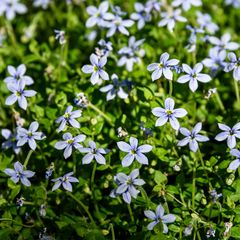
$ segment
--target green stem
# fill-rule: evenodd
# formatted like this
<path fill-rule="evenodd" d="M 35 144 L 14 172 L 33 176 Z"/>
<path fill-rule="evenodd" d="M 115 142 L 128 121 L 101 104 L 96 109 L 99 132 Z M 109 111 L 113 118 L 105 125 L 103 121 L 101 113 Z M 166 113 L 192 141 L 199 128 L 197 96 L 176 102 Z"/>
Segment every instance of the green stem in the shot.
<path fill-rule="evenodd" d="M 7 31 L 8 34 L 14 47 L 14 53 L 18 56 L 20 57 L 21 55 L 19 51 L 19 49 L 17 43 L 16 37 L 11 23 L 10 21 L 6 20 L 5 23 Z"/>
<path fill-rule="evenodd" d="M 192 187 L 192 208 L 195 209 L 195 200 L 196 184 L 196 175 L 197 163 L 197 159 L 194 155 L 194 161 L 193 172 Z"/>
<path fill-rule="evenodd" d="M 35 226 L 34 224 L 32 225 L 26 225 L 18 222 L 12 219 L 8 218 L 0 218 L 0 221 L 10 221 L 17 225 L 25 227 L 31 228 Z"/>
<path fill-rule="evenodd" d="M 171 80 L 169 80 L 169 95 L 171 98 L 173 91 L 173 81 Z"/>
<path fill-rule="evenodd" d="M 206 177 L 208 180 L 210 188 L 211 191 L 212 189 L 212 185 L 210 180 L 208 176 L 208 174 L 206 170 L 206 168 L 203 161 L 202 155 L 200 149 L 198 149 L 198 152 L 199 158 L 201 162 L 201 164 L 204 170 L 204 172 L 206 176 Z"/>
<path fill-rule="evenodd" d="M 220 97 L 218 93 L 218 92 L 217 90 L 215 94 L 217 102 L 219 106 L 223 113 L 225 113 L 225 111 L 226 113 L 225 108 Z"/>
<path fill-rule="evenodd" d="M 99 113 L 113 128 L 114 126 L 114 124 L 112 122 L 111 118 L 110 118 L 103 112 L 97 107 L 91 103 L 89 101 L 88 105 L 89 107 Z"/>
<path fill-rule="evenodd" d="M 95 161 L 94 163 L 92 173 L 90 182 L 91 190 L 93 197 L 94 206 L 97 213 L 97 215 L 100 219 L 101 222 L 100 213 L 99 215 L 99 210 L 96 198 L 94 186 L 95 175 L 97 167 L 97 163 Z"/>
<path fill-rule="evenodd" d="M 33 150 L 30 150 L 28 153 L 28 154 L 24 162 L 24 166 L 26 167 L 28 163 L 33 152 Z"/>
<path fill-rule="evenodd" d="M 61 75 L 62 70 L 61 72 L 62 68 L 64 59 L 63 60 L 64 56 L 63 57 L 64 50 L 64 46 L 66 44 L 64 44 L 62 45 L 61 46 L 60 53 L 59 57 L 60 56 L 58 67 L 58 79 L 57 80 L 61 82 L 62 74 Z"/>
<path fill-rule="evenodd" d="M 201 237 L 199 231 L 197 231 L 197 234 L 198 240 L 201 240 Z"/>
<path fill-rule="evenodd" d="M 196 240 L 196 234 L 197 232 L 195 227 L 194 226 L 194 231 L 193 240 Z"/>
<path fill-rule="evenodd" d="M 235 93 L 236 95 L 238 105 L 240 102 L 239 89 L 238 85 L 238 81 L 234 80 Z"/>
<path fill-rule="evenodd" d="M 143 187 L 140 187 L 140 190 L 142 195 L 146 202 L 147 206 L 148 208 L 149 206 L 149 200 L 146 192 Z"/>
<path fill-rule="evenodd" d="M 68 195 L 79 204 L 82 208 L 83 210 L 84 208 L 84 210 L 88 216 L 90 220 L 92 223 L 92 224 L 96 225 L 96 224 L 91 214 L 88 209 L 88 207 L 83 204 L 79 199 L 75 197 L 72 193 L 68 192 L 67 193 Z"/>
<path fill-rule="evenodd" d="M 178 199 L 173 195 L 170 193 L 166 192 L 166 194 L 172 198 L 177 202 L 186 208 L 190 210 L 197 215 L 199 215 L 198 212 L 197 213 L 194 209 L 190 208 L 184 203 Z"/>
<path fill-rule="evenodd" d="M 115 240 L 115 234 L 113 224 L 111 222 L 110 227 L 112 236 L 112 240 Z"/>
<path fill-rule="evenodd" d="M 128 209 L 130 216 L 132 222 L 134 222 L 134 218 L 130 204 L 127 204 Z"/>
<path fill-rule="evenodd" d="M 212 212 L 212 202 L 211 204 L 208 217 L 208 222 L 210 220 Z"/>

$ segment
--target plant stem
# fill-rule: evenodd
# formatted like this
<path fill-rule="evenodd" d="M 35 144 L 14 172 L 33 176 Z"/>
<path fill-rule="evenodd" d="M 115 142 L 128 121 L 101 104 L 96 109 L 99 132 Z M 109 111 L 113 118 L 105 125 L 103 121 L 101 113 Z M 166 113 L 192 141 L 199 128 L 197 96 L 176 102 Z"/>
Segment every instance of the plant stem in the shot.
<path fill-rule="evenodd" d="M 130 204 L 127 204 L 128 209 L 130 216 L 132 222 L 134 222 L 134 218 Z"/>
<path fill-rule="evenodd" d="M 217 90 L 215 94 L 217 102 L 219 106 L 223 113 L 227 112 L 226 111 L 224 106 L 218 93 L 218 92 Z"/>
<path fill-rule="evenodd" d="M 235 93 L 236 95 L 238 105 L 240 102 L 239 89 L 238 85 L 238 81 L 234 80 Z"/>
<path fill-rule="evenodd" d="M 199 231 L 197 231 L 197 234 L 198 240 L 201 240 L 201 237 Z"/>
<path fill-rule="evenodd" d="M 110 223 L 110 227 L 112 236 L 112 240 L 115 240 L 115 235 L 114 228 L 112 223 Z"/>
<path fill-rule="evenodd" d="M 8 34 L 14 47 L 14 53 L 19 57 L 21 57 L 21 55 L 19 51 L 19 49 L 16 38 L 12 25 L 10 21 L 6 20 L 5 23 L 7 31 Z"/>
<path fill-rule="evenodd" d="M 91 190 L 93 197 L 94 206 L 97 213 L 97 216 L 100 217 L 99 210 L 96 199 L 94 185 L 95 176 L 97 165 L 97 164 L 98 163 L 94 162 L 92 173 L 90 182 Z M 100 220 L 101 222 L 101 217 Z"/>
<path fill-rule="evenodd" d="M 140 187 L 140 190 L 142 195 L 146 202 L 147 206 L 148 208 L 149 206 L 149 201 L 146 191 L 142 188 L 144 187 Z"/>
<path fill-rule="evenodd" d="M 171 80 L 169 80 L 169 95 L 171 98 L 173 91 L 173 81 Z"/>
<path fill-rule="evenodd" d="M 213 206 L 212 202 L 211 204 L 208 217 L 208 222 L 210 220 L 212 212 L 212 204 Z"/>
<path fill-rule="evenodd" d="M 24 162 L 24 166 L 26 167 L 33 152 L 33 150 L 30 150 L 28 153 L 28 154 Z"/>
<path fill-rule="evenodd" d="M 26 225 L 18 222 L 12 219 L 8 218 L 0 218 L 0 221 L 10 221 L 17 225 L 30 228 L 36 226 L 34 224 L 32 225 Z"/>
<path fill-rule="evenodd" d="M 71 193 L 69 192 L 66 193 L 81 206 L 84 210 L 88 216 L 91 222 L 95 225 L 96 225 L 96 224 L 92 216 L 87 207 L 88 206 L 86 206 L 78 199 Z"/>
<path fill-rule="evenodd" d="M 200 149 L 198 149 L 198 152 L 199 158 L 201 162 L 201 164 L 204 170 L 204 172 L 208 180 L 211 191 L 212 189 L 212 185 L 208 176 L 208 174 L 205 167 L 202 156 Z"/>
<path fill-rule="evenodd" d="M 97 107 L 90 102 L 88 104 L 89 107 L 99 113 L 112 127 L 115 125 L 113 124 L 111 119 L 103 112 Z"/>
<path fill-rule="evenodd" d="M 197 163 L 197 159 L 195 155 L 194 157 L 194 161 L 193 172 L 192 187 L 192 207 L 195 211 L 195 200 L 196 184 L 196 173 Z"/>
<path fill-rule="evenodd" d="M 193 209 L 188 207 L 185 203 L 182 202 L 173 195 L 170 193 L 166 192 L 166 194 L 172 198 L 177 202 L 186 208 L 190 210 L 197 215 L 199 215 L 198 212 L 197 212 Z"/>

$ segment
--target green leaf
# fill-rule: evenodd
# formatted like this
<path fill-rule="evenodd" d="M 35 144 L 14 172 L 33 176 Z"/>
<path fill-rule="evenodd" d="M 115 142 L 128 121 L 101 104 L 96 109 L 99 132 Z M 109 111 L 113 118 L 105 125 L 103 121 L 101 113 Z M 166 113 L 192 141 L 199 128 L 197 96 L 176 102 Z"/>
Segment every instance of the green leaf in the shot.
<path fill-rule="evenodd" d="M 240 224 L 239 226 L 235 226 L 231 228 L 231 237 L 234 237 L 234 239 L 240 239 L 240 233 L 239 235 L 240 231 Z"/>
<path fill-rule="evenodd" d="M 157 171 L 156 169 L 154 177 L 154 181 L 159 185 L 163 184 L 161 183 L 166 183 L 167 182 L 167 178 L 166 175 L 164 175 L 161 171 Z"/>

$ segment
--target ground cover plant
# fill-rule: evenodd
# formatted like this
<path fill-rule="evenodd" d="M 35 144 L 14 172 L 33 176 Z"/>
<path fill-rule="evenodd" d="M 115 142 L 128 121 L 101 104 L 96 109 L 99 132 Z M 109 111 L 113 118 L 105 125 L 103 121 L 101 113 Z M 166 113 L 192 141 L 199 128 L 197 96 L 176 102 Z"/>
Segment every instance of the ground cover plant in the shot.
<path fill-rule="evenodd" d="M 240 71 L 239 33 L 240 25 L 240 0 L 162 0 L 134 1 L 48 0 L 0 0 L 0 117 L 1 143 L 0 166 L 0 239 L 141 239 L 184 239 L 188 240 L 221 239 L 240 239 L 240 181 L 239 177 L 240 155 L 240 95 L 239 91 Z"/>

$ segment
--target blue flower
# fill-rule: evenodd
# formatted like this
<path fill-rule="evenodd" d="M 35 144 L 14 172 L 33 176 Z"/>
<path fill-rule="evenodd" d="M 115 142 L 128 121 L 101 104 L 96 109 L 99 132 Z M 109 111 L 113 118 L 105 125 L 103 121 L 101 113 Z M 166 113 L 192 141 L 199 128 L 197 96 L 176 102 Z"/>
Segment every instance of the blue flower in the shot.
<path fill-rule="evenodd" d="M 18 137 L 16 132 L 12 133 L 11 132 L 10 130 L 6 129 L 2 129 L 2 132 L 1 130 L 2 136 L 8 141 L 6 141 L 2 143 L 2 147 L 3 149 L 7 149 L 12 147 L 15 153 L 18 154 L 20 152 L 21 148 L 17 146 L 17 143 Z"/>
<path fill-rule="evenodd" d="M 217 51 L 219 50 L 215 48 L 211 48 L 209 52 L 209 58 L 205 58 L 202 62 L 204 65 L 212 70 L 212 72 L 216 72 L 217 70 L 222 69 L 226 66 L 226 62 L 224 61 L 226 57 L 226 52 L 224 51 Z"/>
<path fill-rule="evenodd" d="M 86 24 L 86 28 L 87 26 L 89 28 L 94 26 L 97 25 L 101 27 L 107 27 L 109 23 L 106 21 L 112 20 L 114 19 L 114 15 L 111 13 L 107 12 L 109 7 L 109 5 L 108 1 L 103 1 L 99 6 L 99 8 L 94 7 L 96 6 L 91 6 L 87 7 L 87 11 L 88 13 L 91 17 L 87 20 Z"/>
<path fill-rule="evenodd" d="M 197 34 L 200 33 L 204 33 L 204 30 L 200 28 L 192 27 L 191 25 L 187 25 L 186 28 L 187 29 L 191 31 L 191 34 L 188 40 L 188 45 L 184 47 L 189 51 L 187 52 L 192 52 L 196 51 L 197 39 Z"/>
<path fill-rule="evenodd" d="M 224 124 L 218 123 L 218 127 L 222 130 L 224 131 L 220 133 L 214 138 L 218 141 L 222 141 L 226 139 L 227 139 L 227 144 L 230 149 L 234 148 L 236 145 L 236 138 L 240 138 L 240 123 L 235 124 L 232 128 Z"/>
<path fill-rule="evenodd" d="M 106 164 L 106 160 L 102 154 L 106 154 L 110 151 L 109 150 L 101 148 L 97 149 L 96 147 L 96 143 L 93 141 L 91 140 L 88 142 L 89 148 L 79 148 L 79 151 L 82 153 L 88 153 L 83 157 L 82 162 L 83 164 L 87 164 L 91 163 L 94 158 L 99 164 Z"/>
<path fill-rule="evenodd" d="M 22 146 L 27 143 L 28 143 L 29 147 L 33 150 L 37 149 L 36 148 L 36 141 L 34 140 L 41 140 L 45 138 L 44 134 L 41 132 L 37 132 L 37 130 L 39 126 L 38 122 L 35 121 L 31 123 L 28 130 L 24 128 L 20 127 L 17 130 L 18 141 L 17 142 L 17 146 Z"/>
<path fill-rule="evenodd" d="M 78 106 L 83 107 L 81 108 L 86 108 L 88 103 L 88 99 L 87 98 L 83 92 L 79 92 L 81 93 L 78 93 L 74 99 L 74 103 Z"/>
<path fill-rule="evenodd" d="M 47 9 L 48 5 L 49 5 L 51 0 L 34 0 L 33 6 L 36 7 L 42 7 L 43 9 Z"/>
<path fill-rule="evenodd" d="M 153 63 L 149 65 L 148 64 L 147 70 L 149 71 L 153 71 L 152 76 L 152 81 L 154 81 L 162 77 L 162 73 L 166 79 L 171 80 L 173 79 L 173 73 L 171 70 L 172 67 L 177 65 L 179 62 L 179 60 L 175 59 L 173 59 L 169 60 L 169 54 L 166 52 L 160 56 L 160 63 Z"/>
<path fill-rule="evenodd" d="M 227 63 L 225 67 L 224 71 L 229 72 L 229 71 L 233 71 L 233 78 L 237 81 L 239 81 L 240 79 L 240 56 L 238 59 L 235 54 L 236 53 L 230 52 L 232 53 L 228 53 L 228 58 L 230 61 L 230 63 Z"/>
<path fill-rule="evenodd" d="M 124 201 L 129 204 L 131 203 L 131 197 L 135 198 L 136 199 L 140 191 L 135 188 L 135 186 L 141 186 L 145 184 L 145 181 L 136 177 L 140 176 L 139 175 L 139 171 L 138 169 L 134 169 L 128 176 L 126 174 L 122 173 L 118 173 L 114 178 L 115 181 L 118 185 L 118 187 L 111 192 L 110 196 L 114 198 L 120 195 L 122 195 Z"/>
<path fill-rule="evenodd" d="M 231 162 L 228 168 L 229 170 L 233 170 L 235 171 L 238 167 L 239 169 L 240 163 L 240 151 L 236 149 L 231 149 L 230 154 L 233 156 L 237 157 L 237 159 Z"/>
<path fill-rule="evenodd" d="M 240 1 L 238 0 L 225 0 L 225 4 L 228 5 L 230 5 L 234 7 L 235 8 L 240 8 Z"/>
<path fill-rule="evenodd" d="M 130 137 L 130 141 L 129 139 L 130 145 L 128 143 L 121 141 L 116 143 L 118 147 L 121 151 L 129 153 L 122 159 L 122 166 L 127 167 L 131 165 L 134 159 L 136 159 L 139 163 L 143 164 L 148 165 L 148 158 L 142 153 L 146 153 L 151 151 L 153 147 L 152 146 L 147 144 L 139 146 L 138 145 L 138 141 L 136 138 L 132 137 Z"/>
<path fill-rule="evenodd" d="M 122 48 L 118 51 L 118 54 L 122 56 L 121 57 L 118 61 L 117 65 L 120 66 L 126 65 L 126 67 L 127 71 L 131 72 L 133 69 L 134 62 L 135 63 L 140 63 L 140 57 L 142 57 L 146 54 L 145 53 L 144 49 L 140 49 L 140 47 L 143 43 L 145 40 L 146 39 L 141 39 L 136 41 L 136 38 L 133 36 L 132 35 L 129 39 L 128 44 L 129 45 Z"/>
<path fill-rule="evenodd" d="M 134 23 L 134 21 L 132 20 L 124 20 L 119 16 L 115 16 L 113 20 L 109 23 L 109 29 L 107 33 L 107 37 L 110 37 L 114 35 L 116 31 L 118 31 L 123 34 L 128 36 L 129 34 L 128 29 L 127 31 L 126 27 L 131 27 Z"/>
<path fill-rule="evenodd" d="M 209 141 L 209 138 L 205 136 L 199 134 L 199 131 L 200 133 L 202 127 L 202 123 L 197 123 L 194 127 L 191 133 L 187 128 L 180 128 L 180 132 L 185 136 L 185 138 L 179 141 L 177 145 L 181 147 L 186 145 L 189 144 L 189 147 L 191 151 L 196 152 L 198 149 L 198 142 L 204 142 Z"/>
<path fill-rule="evenodd" d="M 18 103 L 19 107 L 25 110 L 27 109 L 27 102 L 26 97 L 30 97 L 35 96 L 37 92 L 33 90 L 24 90 L 25 86 L 25 82 L 22 80 L 21 80 L 14 84 L 8 84 L 7 87 L 13 94 L 8 97 L 7 98 L 5 102 L 6 105 L 11 105 L 18 101 Z"/>
<path fill-rule="evenodd" d="M 149 22 L 151 19 L 151 13 L 150 15 L 148 11 L 147 11 L 148 9 L 141 3 L 137 2 L 137 4 L 136 2 L 134 6 L 136 11 L 137 12 L 132 13 L 131 15 L 131 19 L 135 21 L 139 21 L 138 22 L 137 26 L 139 31 L 141 29 L 145 26 L 145 22 Z"/>
<path fill-rule="evenodd" d="M 217 189 L 212 189 L 214 190 L 209 191 L 210 196 L 213 203 L 215 203 L 218 199 L 218 198 L 222 197 L 222 196 L 221 192 L 219 195 L 216 190 Z"/>
<path fill-rule="evenodd" d="M 99 89 L 102 92 L 108 92 L 107 95 L 107 101 L 114 99 L 117 96 L 123 99 L 127 98 L 128 96 L 128 94 L 124 91 L 122 87 L 125 86 L 124 82 L 120 83 L 118 80 L 118 76 L 115 74 L 114 73 L 111 77 L 112 81 L 113 79 L 113 84 L 110 84 Z"/>
<path fill-rule="evenodd" d="M 105 56 L 106 57 L 111 53 L 113 49 L 112 44 L 113 43 L 109 41 L 107 42 L 103 39 L 101 39 L 98 43 L 100 47 L 101 45 L 102 49 L 97 49 L 98 53 L 97 55 L 99 55 L 101 57 Z"/>
<path fill-rule="evenodd" d="M 92 65 L 85 65 L 82 67 L 82 71 L 87 74 L 92 73 L 90 81 L 94 85 L 98 83 L 100 83 L 100 79 L 107 80 L 109 80 L 109 76 L 107 72 L 103 70 L 103 68 L 107 62 L 107 58 L 106 57 L 98 58 L 98 56 L 94 54 L 91 54 L 90 59 L 90 61 Z"/>
<path fill-rule="evenodd" d="M 158 24 L 158 26 L 163 26 L 167 25 L 168 30 L 171 32 L 173 32 L 174 26 L 175 28 L 176 21 L 185 22 L 187 22 L 187 19 L 185 17 L 181 16 L 181 11 L 180 9 L 176 9 L 176 10 L 168 12 L 163 12 L 161 13 L 161 17 L 163 18 Z"/>
<path fill-rule="evenodd" d="M 183 83 L 189 82 L 189 87 L 192 92 L 194 92 L 197 90 L 198 86 L 198 81 L 205 83 L 210 81 L 211 79 L 211 77 L 207 74 L 203 74 L 199 72 L 201 72 L 203 68 L 203 64 L 202 63 L 198 63 L 194 66 L 193 70 L 189 65 L 185 64 L 182 64 L 183 69 L 186 74 L 187 72 L 187 74 L 178 78 L 177 82 L 182 83 Z"/>
<path fill-rule="evenodd" d="M 149 222 L 148 227 L 147 225 L 148 230 L 152 230 L 157 224 L 161 222 L 163 225 L 163 233 L 168 233 L 168 228 L 166 224 L 174 222 L 176 219 L 176 217 L 172 214 L 170 214 L 164 215 L 164 209 L 161 204 L 157 206 L 155 213 L 152 211 L 148 210 L 144 211 L 145 216 L 154 221 L 150 223 Z"/>
<path fill-rule="evenodd" d="M 82 145 L 78 143 L 81 142 L 83 142 L 86 138 L 86 136 L 82 134 L 80 135 L 75 136 L 77 137 L 72 137 L 72 134 L 70 133 L 66 133 L 62 135 L 64 136 L 63 137 L 64 141 L 60 141 L 55 144 L 55 148 L 59 150 L 65 149 L 64 152 L 64 157 L 65 159 L 71 156 L 72 152 L 72 148 L 78 149 L 82 147 Z"/>
<path fill-rule="evenodd" d="M 159 117 L 156 122 L 155 125 L 156 126 L 162 126 L 168 121 L 169 121 L 173 129 L 178 130 L 180 126 L 179 122 L 178 122 L 177 118 L 181 118 L 188 114 L 186 110 L 182 108 L 174 109 L 175 102 L 174 101 L 172 98 L 167 98 L 164 103 L 165 109 L 160 107 L 157 107 L 152 110 L 153 115 Z"/>
<path fill-rule="evenodd" d="M 19 80 L 22 80 L 25 84 L 26 85 L 30 85 L 34 83 L 33 79 L 31 77 L 24 75 L 26 71 L 26 67 L 23 63 L 16 68 L 10 65 L 7 67 L 8 71 L 11 76 L 5 78 L 4 81 L 7 84 L 13 84 L 13 85 L 17 84 Z"/>
<path fill-rule="evenodd" d="M 23 14 L 27 12 L 27 8 L 24 4 L 20 3 L 19 4 L 19 0 L 1 0 L 0 9 L 0 17 L 5 11 L 6 17 L 9 20 L 13 20 L 15 18 L 16 14 L 16 13 L 21 14 Z"/>
<path fill-rule="evenodd" d="M 79 182 L 79 180 L 77 178 L 73 177 L 72 178 L 73 172 L 71 172 L 66 174 L 62 177 L 57 178 L 50 180 L 56 183 L 54 185 L 52 188 L 52 191 L 54 191 L 60 187 L 62 185 L 65 190 L 72 192 L 72 187 L 71 182 Z"/>
<path fill-rule="evenodd" d="M 184 11 L 188 11 L 191 7 L 192 4 L 193 6 L 197 7 L 202 5 L 202 1 L 200 0 L 175 0 L 172 2 L 172 6 L 175 7 L 177 7 L 181 5 Z"/>
<path fill-rule="evenodd" d="M 60 123 L 60 125 L 57 131 L 59 132 L 63 130 L 65 128 L 66 124 L 70 124 L 72 127 L 76 128 L 80 128 L 80 123 L 74 119 L 77 118 L 81 117 L 82 110 L 78 110 L 72 111 L 73 107 L 74 106 L 68 106 L 63 116 L 59 117 L 56 121 L 56 123 Z"/>
<path fill-rule="evenodd" d="M 157 0 L 148 0 L 146 3 L 146 11 L 150 13 L 151 12 L 155 10 L 156 12 L 160 12 L 161 5 L 164 3 L 161 3 Z"/>
<path fill-rule="evenodd" d="M 60 45 L 62 45 L 66 43 L 65 36 L 65 31 L 61 30 L 54 30 L 55 34 L 56 34 L 55 39 L 59 40 Z"/>
<path fill-rule="evenodd" d="M 231 35 L 229 33 L 225 33 L 220 39 L 214 36 L 210 36 L 209 38 L 209 42 L 214 45 L 215 45 L 215 46 L 218 51 L 225 50 L 223 51 L 228 50 L 229 50 L 233 51 L 238 49 L 239 48 L 239 44 L 234 42 L 230 42 L 231 39 Z"/>
<path fill-rule="evenodd" d="M 14 163 L 14 170 L 12 169 L 6 168 L 3 172 L 10 176 L 11 176 L 11 180 L 15 183 L 16 183 L 20 180 L 22 184 L 28 187 L 32 185 L 31 184 L 29 180 L 27 179 L 33 177 L 35 174 L 36 173 L 29 170 L 23 170 L 23 166 L 20 162 L 16 161 L 18 162 Z"/>
<path fill-rule="evenodd" d="M 212 20 L 211 16 L 208 14 L 203 14 L 202 12 L 198 11 L 196 13 L 197 17 L 197 21 L 200 26 L 201 29 L 203 29 L 208 32 L 212 34 L 213 34 L 220 28 L 216 25 L 218 24 L 213 23 Z"/>
<path fill-rule="evenodd" d="M 215 231 L 211 225 L 206 234 L 207 239 L 208 238 L 215 237 L 216 229 Z"/>

